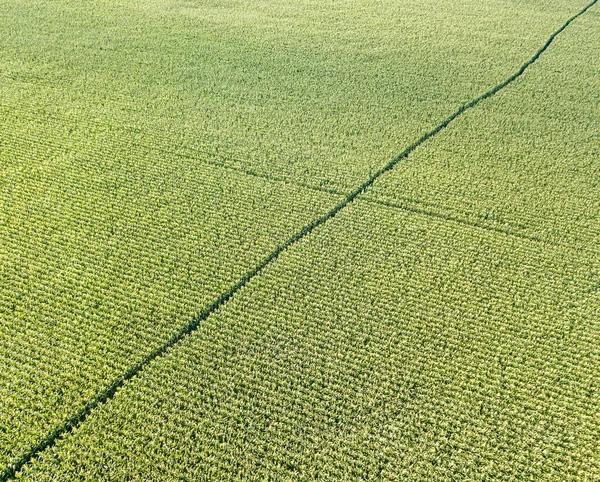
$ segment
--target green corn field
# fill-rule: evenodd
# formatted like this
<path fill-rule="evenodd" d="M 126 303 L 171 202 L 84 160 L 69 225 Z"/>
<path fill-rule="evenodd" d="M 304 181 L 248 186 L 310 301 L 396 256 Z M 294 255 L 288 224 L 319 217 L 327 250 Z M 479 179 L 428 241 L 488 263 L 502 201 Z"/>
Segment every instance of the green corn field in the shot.
<path fill-rule="evenodd" d="M 600 481 L 600 7 L 595 0 L 257 0 L 0 0 L 0 481 L 514 481 Z"/>

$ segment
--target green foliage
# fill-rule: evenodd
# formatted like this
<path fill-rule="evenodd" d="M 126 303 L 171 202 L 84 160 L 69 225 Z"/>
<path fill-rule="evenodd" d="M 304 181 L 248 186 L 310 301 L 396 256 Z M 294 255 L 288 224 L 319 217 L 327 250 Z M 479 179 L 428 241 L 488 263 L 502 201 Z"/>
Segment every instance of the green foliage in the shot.
<path fill-rule="evenodd" d="M 598 93 L 600 89 L 600 79 L 598 75 L 600 34 L 597 7 L 569 26 L 568 32 L 556 39 L 547 55 L 542 56 L 513 86 L 468 112 L 436 137 L 411 154 L 411 161 L 398 165 L 394 172 L 378 179 L 368 197 L 408 208 L 420 210 L 446 217 L 478 224 L 554 243 L 562 243 L 598 252 L 598 237 L 600 233 L 600 158 Z"/>
<path fill-rule="evenodd" d="M 19 476 L 33 480 L 224 480 L 233 478 L 290 480 L 515 479 L 592 479 L 600 473 L 597 440 L 600 258 L 598 252 L 598 51 L 597 7 L 573 24 L 521 79 L 452 123 L 346 206 L 335 192 L 352 192 L 405 148 L 467 102 L 511 76 L 583 2 L 439 1 L 267 2 L 0 0 L 0 473 L 30 453 L 36 455 Z M 179 343 L 187 327 L 199 329 Z M 59 439 L 62 427 L 79 426 Z"/>
<path fill-rule="evenodd" d="M 2 175 L 0 221 L 0 320 L 0 378 L 0 462 L 3 466 L 38 442 L 153 349 L 159 347 L 277 247 L 314 218 L 323 214 L 338 197 L 309 191 L 287 184 L 270 182 L 163 153 L 159 154 L 130 144 L 125 151 L 120 138 L 105 137 L 101 143 L 64 135 L 61 131 L 34 120 L 18 124 L 31 138 L 24 136 L 19 143 L 8 137 L 8 155 L 20 151 L 28 162 L 8 166 Z"/>
<path fill-rule="evenodd" d="M 27 480 L 53 480 L 72 474 L 78 480 L 481 480 L 549 479 L 574 480 L 600 473 L 597 439 L 599 381 L 597 376 L 600 304 L 600 260 L 560 247 L 547 247 L 514 237 L 358 201 L 286 253 L 182 343 L 139 375 L 80 427 L 26 471 Z"/>
<path fill-rule="evenodd" d="M 0 0 L 0 80 L 3 88 L 0 103 L 53 118 L 68 124 L 96 122 L 116 128 L 126 126 L 169 139 L 168 146 L 234 166 L 322 187 L 351 190 L 451 112 L 512 74 L 564 20 L 584 6 L 585 0 L 516 1 L 428 0 L 393 1 L 351 0 L 318 2 L 306 0 L 235 0 L 231 1 L 149 0 L 77 1 L 69 0 Z"/>

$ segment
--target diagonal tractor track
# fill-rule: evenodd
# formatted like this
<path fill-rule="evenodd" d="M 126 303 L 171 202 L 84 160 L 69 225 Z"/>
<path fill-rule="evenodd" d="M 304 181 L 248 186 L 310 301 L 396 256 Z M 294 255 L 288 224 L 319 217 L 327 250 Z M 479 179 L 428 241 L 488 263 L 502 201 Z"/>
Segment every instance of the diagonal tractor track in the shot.
<path fill-rule="evenodd" d="M 582 15 L 599 1 L 594 0 L 570 18 L 557 30 L 553 33 L 539 50 L 510 77 L 460 108 L 444 120 L 436 127 L 422 136 L 364 182 L 327 213 L 304 227 L 276 249 L 245 275 L 227 291 L 223 293 L 208 307 L 196 316 L 176 334 L 161 346 L 154 350 L 139 362 L 133 365 L 124 373 L 85 405 L 80 411 L 47 434 L 44 439 L 32 447 L 17 460 L 0 471 L 0 482 L 14 480 L 18 472 L 35 457 L 39 455 L 45 450 L 54 446 L 58 439 L 70 433 L 85 421 L 95 408 L 112 399 L 121 387 L 149 365 L 152 361 L 161 356 L 187 336 L 196 331 L 203 321 L 225 304 L 253 279 L 278 258 L 280 254 L 308 235 L 315 229 L 329 221 L 367 190 L 379 178 L 409 156 L 414 150 L 444 129 L 457 118 L 483 101 L 493 96 L 516 80 L 546 51 L 557 36 L 562 32 L 576 19 Z"/>

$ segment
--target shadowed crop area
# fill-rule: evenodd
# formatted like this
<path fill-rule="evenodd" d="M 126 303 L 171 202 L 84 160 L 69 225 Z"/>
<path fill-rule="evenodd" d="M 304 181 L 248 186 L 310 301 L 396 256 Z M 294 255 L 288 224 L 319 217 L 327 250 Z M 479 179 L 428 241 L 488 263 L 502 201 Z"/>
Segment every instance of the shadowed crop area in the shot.
<path fill-rule="evenodd" d="M 600 9 L 595 1 L 348 0 L 340 2 L 215 0 L 69 1 L 0 0 L 0 481 L 329 480 L 596 480 L 600 478 L 600 221 Z"/>

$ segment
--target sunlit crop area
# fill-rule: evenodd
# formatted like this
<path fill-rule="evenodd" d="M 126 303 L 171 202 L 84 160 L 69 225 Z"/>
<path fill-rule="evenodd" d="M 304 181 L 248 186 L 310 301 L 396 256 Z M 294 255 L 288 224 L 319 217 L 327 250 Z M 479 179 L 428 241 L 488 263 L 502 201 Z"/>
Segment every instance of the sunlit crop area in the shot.
<path fill-rule="evenodd" d="M 309 1 L 185 0 L 0 0 L 0 481 L 341 480 L 600 480 L 600 10 L 588 0 L 376 0 Z"/>

